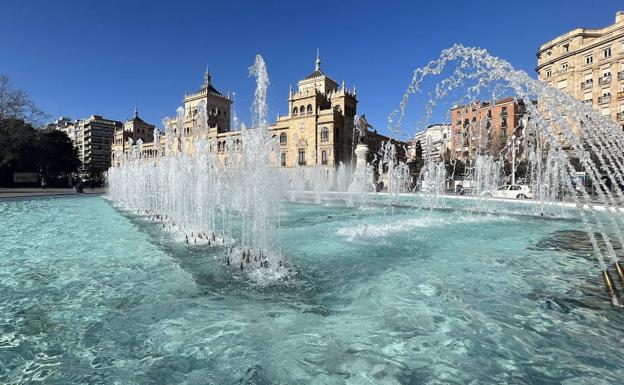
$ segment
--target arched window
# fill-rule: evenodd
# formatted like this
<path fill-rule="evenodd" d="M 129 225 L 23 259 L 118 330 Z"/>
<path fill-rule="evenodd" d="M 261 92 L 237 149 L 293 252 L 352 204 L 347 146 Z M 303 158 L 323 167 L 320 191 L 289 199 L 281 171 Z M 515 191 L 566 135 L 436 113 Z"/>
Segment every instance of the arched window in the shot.
<path fill-rule="evenodd" d="M 303 106 L 300 106 L 300 114 L 303 116 L 305 113 L 305 106 L 301 105 Z"/>
<path fill-rule="evenodd" d="M 307 113 L 308 115 L 312 114 L 313 110 L 312 106 L 310 103 L 307 107 Z"/>
<path fill-rule="evenodd" d="M 321 130 L 320 134 L 320 138 L 321 142 L 327 142 L 329 139 L 329 131 L 327 127 L 323 127 Z"/>
<path fill-rule="evenodd" d="M 293 109 L 293 115 L 294 117 L 298 116 L 298 109 L 299 108 L 295 107 Z"/>
<path fill-rule="evenodd" d="M 287 134 L 284 132 L 280 134 L 280 144 L 283 145 L 287 144 Z"/>

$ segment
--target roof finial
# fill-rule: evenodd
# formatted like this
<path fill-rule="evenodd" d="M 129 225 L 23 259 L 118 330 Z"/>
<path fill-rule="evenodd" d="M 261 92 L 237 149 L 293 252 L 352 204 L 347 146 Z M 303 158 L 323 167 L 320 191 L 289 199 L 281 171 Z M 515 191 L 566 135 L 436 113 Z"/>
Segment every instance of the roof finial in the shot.
<path fill-rule="evenodd" d="M 138 118 L 138 109 L 136 105 L 135 106 L 134 113 L 134 117 L 137 118 Z"/>
<path fill-rule="evenodd" d="M 204 77 L 204 84 L 207 85 L 211 85 L 211 74 L 209 69 L 207 65 Z"/>
<path fill-rule="evenodd" d="M 320 50 L 321 49 L 317 48 L 317 54 L 315 70 L 318 71 L 320 71 L 320 66 L 321 62 L 320 57 Z"/>
<path fill-rule="evenodd" d="M 343 78 L 342 83 L 342 92 L 346 91 L 345 90 L 345 81 Z"/>

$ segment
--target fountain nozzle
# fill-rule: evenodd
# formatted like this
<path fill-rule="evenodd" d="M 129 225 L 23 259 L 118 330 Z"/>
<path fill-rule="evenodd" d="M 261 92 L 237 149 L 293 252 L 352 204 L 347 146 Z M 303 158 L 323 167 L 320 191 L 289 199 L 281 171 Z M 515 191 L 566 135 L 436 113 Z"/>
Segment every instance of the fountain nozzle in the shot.
<path fill-rule="evenodd" d="M 624 268 L 618 260 L 614 265 L 617 274 L 621 285 L 624 287 Z"/>
<path fill-rule="evenodd" d="M 612 304 L 619 307 L 623 307 L 623 306 L 620 300 L 619 293 L 612 279 L 612 278 L 607 270 L 603 270 L 602 275 L 605 285 L 606 290 L 612 300 Z"/>

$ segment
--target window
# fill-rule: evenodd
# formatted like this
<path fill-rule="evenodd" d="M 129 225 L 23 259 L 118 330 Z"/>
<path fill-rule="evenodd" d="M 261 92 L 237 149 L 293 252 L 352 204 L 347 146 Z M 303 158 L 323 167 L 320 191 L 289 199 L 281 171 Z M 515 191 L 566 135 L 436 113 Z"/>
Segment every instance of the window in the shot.
<path fill-rule="evenodd" d="M 310 115 L 312 114 L 313 110 L 313 108 L 311 104 L 310 103 L 307 107 L 307 114 Z"/>
<path fill-rule="evenodd" d="M 546 70 L 546 77 L 549 78 L 552 76 L 552 68 L 551 70 L 550 68 Z"/>
<path fill-rule="evenodd" d="M 567 87 L 567 79 L 562 79 L 564 80 L 560 80 L 557 85 L 557 88 L 562 91 L 565 91 Z"/>
<path fill-rule="evenodd" d="M 280 144 L 283 145 L 287 144 L 287 134 L 284 132 L 280 134 Z"/>
<path fill-rule="evenodd" d="M 301 165 L 305 165 L 305 149 L 299 149 L 298 154 L 298 164 Z"/>
<path fill-rule="evenodd" d="M 305 113 L 305 106 L 301 105 L 299 110 L 301 115 L 303 116 Z"/>
<path fill-rule="evenodd" d="M 592 64 L 593 62 L 593 56 L 590 55 L 585 57 L 585 64 Z"/>
<path fill-rule="evenodd" d="M 286 166 L 286 155 L 285 153 L 281 153 L 281 166 L 284 167 Z"/>
<path fill-rule="evenodd" d="M 321 153 L 321 161 L 322 165 L 327 165 L 327 153 L 324 149 Z"/>
<path fill-rule="evenodd" d="M 563 52 L 565 53 L 569 52 L 569 44 L 564 44 L 563 47 Z"/>
<path fill-rule="evenodd" d="M 607 58 L 611 57 L 611 49 L 610 47 L 603 49 L 603 58 Z"/>
<path fill-rule="evenodd" d="M 561 67 L 562 69 L 563 70 L 569 69 L 568 68 L 569 66 L 567 62 L 565 63 L 563 63 Z"/>
<path fill-rule="evenodd" d="M 298 108 L 296 107 L 293 108 L 293 113 L 292 113 L 294 117 L 298 116 Z"/>
<path fill-rule="evenodd" d="M 320 134 L 320 138 L 321 142 L 327 142 L 329 138 L 329 131 L 327 127 L 323 127 L 321 130 Z"/>

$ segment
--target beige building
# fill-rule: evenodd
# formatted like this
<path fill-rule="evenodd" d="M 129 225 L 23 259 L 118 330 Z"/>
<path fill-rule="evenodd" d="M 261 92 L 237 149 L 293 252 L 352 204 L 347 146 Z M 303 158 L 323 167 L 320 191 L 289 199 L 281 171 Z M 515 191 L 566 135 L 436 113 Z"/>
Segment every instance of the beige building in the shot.
<path fill-rule="evenodd" d="M 128 150 L 128 140 L 132 139 L 133 144 L 140 140 L 145 143 L 153 142 L 155 125 L 147 123 L 139 117 L 138 109 L 135 109 L 133 118 L 124 122 L 122 126 L 116 126 L 115 129 L 112 148 L 112 162 L 115 163 L 115 154 L 124 152 Z"/>
<path fill-rule="evenodd" d="M 269 131 L 279 144 L 278 167 L 291 168 L 301 166 L 327 166 L 331 171 L 342 162 L 348 164 L 352 162 L 353 147 L 356 140 L 353 121 L 357 110 L 356 89 L 347 90 L 344 80 L 340 85 L 322 71 L 320 59 L 317 54 L 314 71 L 298 82 L 296 90 L 290 89 L 289 93 L 287 114 L 278 117 L 275 123 L 269 126 Z M 232 138 L 238 146 L 241 131 L 230 131 L 231 109 L 232 102 L 229 96 L 224 96 L 213 86 L 211 74 L 207 70 L 202 87 L 197 92 L 185 95 L 184 102 L 184 143 L 177 143 L 177 139 L 172 141 L 174 150 L 182 147 L 193 148 L 187 144 L 194 139 L 190 129 L 195 122 L 201 102 L 205 100 L 208 114 L 209 139 L 217 141 L 217 151 L 225 154 L 226 139 Z M 376 132 L 370 132 L 367 139 L 370 150 L 369 161 L 381 147 L 382 143 L 391 139 Z M 153 156 L 155 151 L 153 142 L 144 141 L 143 156 Z M 113 151 L 113 161 L 116 151 L 130 152 L 127 146 L 116 141 Z M 165 148 L 166 139 L 164 135 L 160 137 L 161 148 Z M 128 140 L 120 137 L 124 143 Z"/>
<path fill-rule="evenodd" d="M 537 55 L 538 59 L 537 73 L 540 80 L 570 94 L 597 109 L 602 115 L 609 116 L 624 127 L 624 11 L 619 11 L 615 17 L 615 23 L 602 29 L 577 28 L 546 43 L 541 46 Z"/>

